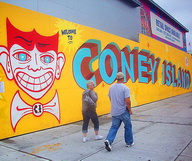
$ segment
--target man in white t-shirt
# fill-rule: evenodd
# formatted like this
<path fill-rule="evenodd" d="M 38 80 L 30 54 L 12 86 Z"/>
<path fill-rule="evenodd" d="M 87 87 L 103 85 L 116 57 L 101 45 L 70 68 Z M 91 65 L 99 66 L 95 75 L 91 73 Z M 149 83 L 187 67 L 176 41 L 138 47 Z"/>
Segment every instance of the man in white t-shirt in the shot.
<path fill-rule="evenodd" d="M 112 125 L 106 138 L 105 142 L 105 146 L 106 150 L 111 151 L 111 145 L 113 142 L 116 136 L 118 130 L 122 122 L 123 122 L 125 126 L 124 125 L 125 130 L 124 137 L 127 148 L 134 145 L 133 138 L 132 129 L 132 125 L 130 115 L 132 114 L 130 96 L 130 91 L 128 87 L 123 84 L 124 82 L 124 75 L 122 72 L 118 72 L 116 76 L 117 83 L 114 84 L 110 87 L 109 92 L 109 96 L 111 103 L 111 109 L 112 121 Z"/>

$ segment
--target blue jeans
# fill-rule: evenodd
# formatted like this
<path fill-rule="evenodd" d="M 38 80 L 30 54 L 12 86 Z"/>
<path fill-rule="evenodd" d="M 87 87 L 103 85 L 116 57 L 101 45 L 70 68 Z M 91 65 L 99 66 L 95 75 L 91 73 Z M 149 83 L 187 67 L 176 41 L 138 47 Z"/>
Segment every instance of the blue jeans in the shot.
<path fill-rule="evenodd" d="M 112 116 L 112 125 L 106 138 L 106 140 L 108 140 L 110 144 L 112 144 L 116 136 L 118 130 L 122 122 L 124 123 L 124 137 L 126 144 L 130 145 L 130 144 L 134 143 L 133 142 L 132 125 L 130 115 L 128 111 L 127 109 L 124 113 L 118 116 Z"/>

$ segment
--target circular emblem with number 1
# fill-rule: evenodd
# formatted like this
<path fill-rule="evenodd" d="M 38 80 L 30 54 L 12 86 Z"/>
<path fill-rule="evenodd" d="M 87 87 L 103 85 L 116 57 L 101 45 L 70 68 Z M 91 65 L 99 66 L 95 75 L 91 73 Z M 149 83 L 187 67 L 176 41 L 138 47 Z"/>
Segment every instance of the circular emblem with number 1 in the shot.
<path fill-rule="evenodd" d="M 38 117 L 42 115 L 43 111 L 43 105 L 40 103 L 36 103 L 35 105 L 34 103 L 32 110 L 33 108 L 33 114 Z"/>

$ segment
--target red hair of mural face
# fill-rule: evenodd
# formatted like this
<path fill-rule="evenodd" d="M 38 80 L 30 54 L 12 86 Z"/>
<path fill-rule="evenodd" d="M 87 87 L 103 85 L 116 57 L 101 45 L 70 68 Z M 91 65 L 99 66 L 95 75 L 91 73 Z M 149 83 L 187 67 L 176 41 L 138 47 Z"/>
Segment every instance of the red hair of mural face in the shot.
<path fill-rule="evenodd" d="M 37 33 L 35 29 L 33 31 L 29 32 L 24 32 L 15 28 L 10 22 L 8 18 L 6 22 L 7 26 L 7 35 L 8 49 L 9 49 L 15 44 L 17 44 L 29 51 L 32 51 L 36 45 L 37 50 L 41 52 L 45 52 L 51 50 L 55 51 L 57 54 L 58 50 L 58 33 L 52 36 L 43 36 Z"/>
<path fill-rule="evenodd" d="M 65 62 L 65 57 L 63 53 L 58 53 L 58 33 L 52 36 L 43 36 L 36 32 L 35 28 L 30 32 L 25 32 L 18 29 L 12 25 L 8 18 L 6 22 L 7 28 L 7 47 L 0 47 L 1 58 L 5 60 L 1 62 L 7 76 L 10 80 L 14 79 L 17 85 L 26 93 L 30 96 L 35 99 L 39 99 L 43 97 L 46 93 L 52 86 L 55 80 L 60 78 L 61 72 Z"/>

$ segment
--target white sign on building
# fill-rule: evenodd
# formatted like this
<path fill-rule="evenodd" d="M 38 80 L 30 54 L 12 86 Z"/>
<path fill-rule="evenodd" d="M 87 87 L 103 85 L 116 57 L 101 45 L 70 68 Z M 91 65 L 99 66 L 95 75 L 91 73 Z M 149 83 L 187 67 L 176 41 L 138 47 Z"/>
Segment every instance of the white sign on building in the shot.
<path fill-rule="evenodd" d="M 152 33 L 157 36 L 174 44 L 182 48 L 183 48 L 183 39 L 182 32 L 181 32 L 177 29 L 162 19 L 152 12 L 150 12 L 151 24 Z"/>

